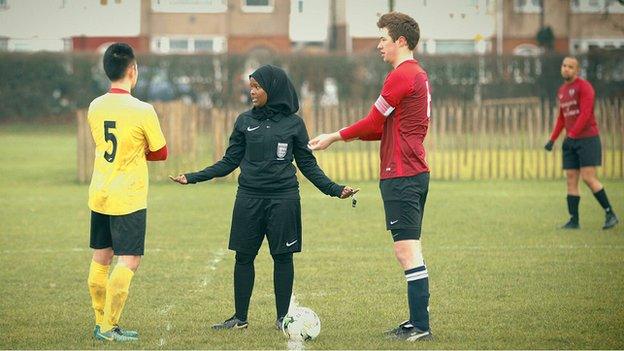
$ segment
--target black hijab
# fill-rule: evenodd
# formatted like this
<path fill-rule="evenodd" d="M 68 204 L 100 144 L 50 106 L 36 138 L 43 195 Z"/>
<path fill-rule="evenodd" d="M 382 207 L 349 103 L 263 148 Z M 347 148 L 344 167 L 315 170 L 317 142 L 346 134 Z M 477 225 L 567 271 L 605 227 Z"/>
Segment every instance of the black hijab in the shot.
<path fill-rule="evenodd" d="M 257 119 L 262 120 L 274 117 L 280 118 L 289 116 L 297 112 L 299 108 L 298 97 L 297 93 L 292 83 L 284 71 L 278 67 L 270 65 L 264 65 L 249 75 L 255 79 L 267 94 L 267 103 L 261 107 L 255 107 L 252 109 L 253 117 Z"/>

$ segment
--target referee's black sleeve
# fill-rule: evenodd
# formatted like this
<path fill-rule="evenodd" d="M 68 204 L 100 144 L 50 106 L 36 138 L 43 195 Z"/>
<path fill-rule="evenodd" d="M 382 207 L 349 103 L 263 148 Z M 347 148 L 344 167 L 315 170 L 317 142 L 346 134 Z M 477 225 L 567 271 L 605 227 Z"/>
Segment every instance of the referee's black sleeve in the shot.
<path fill-rule="evenodd" d="M 312 152 L 308 147 L 309 138 L 303 119 L 299 118 L 297 133 L 294 139 L 293 151 L 296 163 L 298 167 L 306 178 L 312 182 L 317 188 L 325 194 L 336 197 L 340 196 L 344 187 L 335 183 L 326 176 L 319 166 L 315 157 Z"/>
<path fill-rule="evenodd" d="M 240 165 L 245 153 L 245 134 L 239 130 L 239 123 L 240 119 L 240 115 L 234 126 L 234 129 L 229 139 L 229 145 L 222 159 L 214 164 L 200 171 L 185 174 L 188 183 L 195 183 L 209 180 L 213 178 L 226 176 L 236 169 Z"/>

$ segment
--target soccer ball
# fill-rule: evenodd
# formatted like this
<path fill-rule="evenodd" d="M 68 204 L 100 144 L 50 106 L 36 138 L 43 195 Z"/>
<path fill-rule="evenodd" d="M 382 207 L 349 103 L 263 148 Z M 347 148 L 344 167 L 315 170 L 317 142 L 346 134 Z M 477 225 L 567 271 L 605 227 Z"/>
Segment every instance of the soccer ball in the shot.
<path fill-rule="evenodd" d="M 321 328 L 321 323 L 319 318 L 315 312 L 308 308 L 304 307 L 296 307 L 290 311 L 284 318 L 282 324 L 282 329 L 285 335 L 291 339 L 291 340 L 302 341 L 310 340 L 315 338 L 319 335 Z"/>

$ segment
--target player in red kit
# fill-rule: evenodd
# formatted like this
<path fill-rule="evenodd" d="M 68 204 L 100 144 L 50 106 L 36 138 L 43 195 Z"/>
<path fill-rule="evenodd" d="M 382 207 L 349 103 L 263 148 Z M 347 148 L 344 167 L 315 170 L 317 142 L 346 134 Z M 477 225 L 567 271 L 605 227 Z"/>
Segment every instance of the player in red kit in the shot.
<path fill-rule="evenodd" d="M 590 82 L 578 77 L 579 63 L 575 57 L 565 57 L 561 66 L 561 74 L 565 82 L 558 90 L 559 114 L 553 131 L 545 149 L 551 151 L 555 142 L 562 130 L 566 128 L 566 136 L 562 144 L 563 168 L 566 172 L 567 184 L 567 200 L 570 219 L 562 228 L 567 229 L 580 229 L 578 209 L 580 200 L 579 184 L 579 178 L 583 179 L 605 211 L 606 215 L 603 229 L 609 229 L 617 224 L 618 220 L 612 209 L 603 186 L 596 176 L 596 167 L 601 165 L 601 146 L 598 129 L 594 114 L 594 100 L 595 94 Z"/>
<path fill-rule="evenodd" d="M 330 134 L 322 134 L 311 140 L 309 145 L 312 150 L 323 150 L 336 141 L 356 139 L 365 140 L 381 140 L 380 186 L 386 217 L 386 227 L 392 234 L 395 255 L 403 269 L 407 283 L 409 319 L 386 333 L 390 337 L 411 341 L 431 339 L 428 310 L 429 292 L 428 272 L 423 259 L 420 239 L 423 215 L 429 182 L 429 169 L 425 159 L 423 143 L 429 126 L 431 97 L 427 75 L 412 55 L 419 39 L 419 27 L 412 17 L 401 13 L 392 12 L 381 16 L 377 24 L 381 32 L 378 48 L 385 62 L 393 65 L 393 70 L 386 76 L 381 93 L 371 108 L 367 116 L 352 125 Z"/>

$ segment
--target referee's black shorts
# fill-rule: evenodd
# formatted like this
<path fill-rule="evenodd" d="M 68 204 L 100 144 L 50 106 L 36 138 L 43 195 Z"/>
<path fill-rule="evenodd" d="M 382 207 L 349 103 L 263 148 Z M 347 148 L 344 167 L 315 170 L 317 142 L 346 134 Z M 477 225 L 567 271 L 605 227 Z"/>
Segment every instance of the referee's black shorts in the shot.
<path fill-rule="evenodd" d="M 237 197 L 234 205 L 229 243 L 229 249 L 255 255 L 260 248 L 265 235 L 268 241 L 271 255 L 293 252 L 300 252 L 302 244 L 301 208 L 299 199 L 281 199 Z"/>
<path fill-rule="evenodd" d="M 112 248 L 116 256 L 123 255 L 142 256 L 144 253 L 144 248 L 146 228 L 146 208 L 132 213 L 124 215 L 107 215 L 92 211 L 91 216 L 90 247 L 96 249 Z"/>
<path fill-rule="evenodd" d="M 587 137 L 589 138 L 574 139 L 566 137 L 563 142 L 562 147 L 562 156 L 563 169 L 579 169 L 582 167 L 601 166 L 602 157 L 601 144 L 599 136 Z"/>
<path fill-rule="evenodd" d="M 380 180 L 380 186 L 385 212 L 387 230 L 391 230 L 394 241 L 407 240 L 412 239 L 416 240 L 420 239 L 422 223 L 429 184 L 429 173 L 421 173 L 415 176 L 386 179 Z"/>

